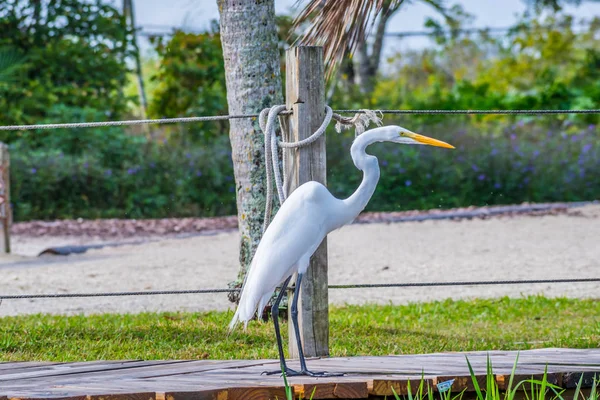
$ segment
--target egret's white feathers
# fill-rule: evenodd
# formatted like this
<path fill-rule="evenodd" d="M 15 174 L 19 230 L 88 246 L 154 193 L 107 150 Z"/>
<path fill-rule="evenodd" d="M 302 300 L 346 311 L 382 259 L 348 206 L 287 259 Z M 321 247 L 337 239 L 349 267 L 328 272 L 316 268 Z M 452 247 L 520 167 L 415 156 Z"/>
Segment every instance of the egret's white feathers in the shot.
<path fill-rule="evenodd" d="M 240 321 L 245 324 L 254 317 L 257 310 L 261 313 L 278 285 L 298 270 L 298 264 L 300 260 L 308 260 L 317 248 L 327 233 L 338 227 L 330 225 L 332 215 L 326 215 L 319 211 L 325 203 L 328 209 L 340 207 L 341 201 L 332 196 L 322 184 L 310 181 L 304 184 L 294 191 L 284 203 L 265 232 L 257 249 L 243 285 L 239 305 L 229 326 L 231 331 Z"/>

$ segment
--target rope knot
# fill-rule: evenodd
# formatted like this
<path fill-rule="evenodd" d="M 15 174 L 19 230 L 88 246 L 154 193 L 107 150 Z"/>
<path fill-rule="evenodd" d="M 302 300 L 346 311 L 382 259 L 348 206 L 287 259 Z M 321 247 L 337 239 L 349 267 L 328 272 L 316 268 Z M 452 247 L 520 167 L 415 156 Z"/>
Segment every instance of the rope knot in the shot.
<path fill-rule="evenodd" d="M 382 125 L 383 112 L 376 110 L 360 109 L 360 112 L 355 114 L 354 117 L 344 117 L 338 114 L 334 114 L 333 117 L 337 122 L 335 126 L 336 131 L 339 133 L 346 129 L 350 129 L 351 125 L 355 127 L 355 136 L 358 136 L 364 132 L 371 122 L 378 126 Z M 378 112 L 380 116 L 377 115 Z"/>

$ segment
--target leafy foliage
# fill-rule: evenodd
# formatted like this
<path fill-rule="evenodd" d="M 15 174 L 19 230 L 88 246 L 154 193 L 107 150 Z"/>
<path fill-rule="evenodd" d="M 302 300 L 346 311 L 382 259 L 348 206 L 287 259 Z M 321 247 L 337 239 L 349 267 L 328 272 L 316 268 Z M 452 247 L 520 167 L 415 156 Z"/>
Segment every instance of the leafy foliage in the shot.
<path fill-rule="evenodd" d="M 105 112 L 104 119 L 118 117 L 125 108 L 126 98 L 121 95 L 121 88 L 125 85 L 127 66 L 124 59 L 130 54 L 131 33 L 127 29 L 124 18 L 112 7 L 99 0 L 84 2 L 77 0 L 58 0 L 49 2 L 17 0 L 0 2 L 0 45 L 10 47 L 27 61 L 19 70 L 24 79 L 17 85 L 0 84 L 0 116 L 4 123 L 26 124 L 38 122 L 48 116 L 48 110 L 55 104 L 85 108 L 94 108 Z M 4 134 L 0 139 L 4 141 L 13 141 L 15 137 Z"/>
<path fill-rule="evenodd" d="M 392 62 L 397 72 L 379 80 L 372 101 L 377 108 L 502 109 L 539 109 L 543 108 L 562 109 L 592 108 L 600 105 L 600 47 L 595 39 L 600 31 L 600 19 L 596 18 L 583 33 L 576 33 L 576 23 L 570 16 L 548 17 L 544 22 L 525 20 L 514 28 L 506 38 L 493 38 L 483 31 L 479 38 L 459 37 L 443 38 L 441 47 L 434 50 L 425 50 L 397 56 Z M 582 119 L 587 122 L 598 122 L 598 116 L 587 116 Z"/>
<path fill-rule="evenodd" d="M 27 131 L 0 134 L 11 146 L 11 186 L 15 220 L 60 218 L 212 216 L 235 213 L 235 191 L 226 122 L 152 128 L 151 135 L 139 136 L 117 127 L 92 129 Z M 600 198 L 600 142 L 598 135 L 598 116 L 507 117 L 489 116 L 449 117 L 415 116 L 400 119 L 386 118 L 385 124 L 395 123 L 457 145 L 456 151 L 377 144 L 371 149 L 379 157 L 383 174 L 368 210 L 394 210 L 545 201 L 590 200 Z M 552 108 L 600 108 L 600 18 L 581 32 L 573 18 L 555 13 L 542 22 L 525 18 L 505 38 L 494 38 L 484 31 L 475 37 L 439 34 L 437 47 L 398 55 L 390 60 L 389 74 L 379 77 L 373 96 L 367 100 L 357 87 L 343 79 L 334 92 L 332 107 L 337 108 L 475 108 L 483 109 Z M 0 3 L 0 110 L 4 123 L 34 123 L 99 121 L 116 118 L 127 111 L 128 97 L 119 95 L 128 71 L 123 59 L 129 55 L 129 35 L 117 10 L 101 3 L 61 0 L 47 3 L 18 1 Z M 167 41 L 153 41 L 160 57 L 150 109 L 152 117 L 210 115 L 226 113 L 223 61 L 217 27 L 198 35 L 177 32 Z M 361 179 L 348 154 L 353 135 L 328 134 L 328 183 L 335 195 L 344 196 L 354 191 Z M 278 18 L 281 27 L 293 24 L 289 18 Z"/>
<path fill-rule="evenodd" d="M 152 142 L 143 137 L 126 134 L 123 130 L 117 127 L 65 130 L 59 135 L 47 134 L 44 138 L 42 132 L 33 132 L 28 140 L 21 140 L 11 145 L 11 179 L 14 216 L 16 220 L 60 218 L 76 218 L 121 217 L 136 218 L 174 215 L 183 216 L 234 214 L 235 210 L 231 159 L 227 137 L 217 138 L 210 148 L 198 147 L 187 150 L 166 142 Z M 49 120 L 59 115 L 73 121 L 92 121 L 101 118 L 95 110 L 58 107 L 50 111 Z"/>

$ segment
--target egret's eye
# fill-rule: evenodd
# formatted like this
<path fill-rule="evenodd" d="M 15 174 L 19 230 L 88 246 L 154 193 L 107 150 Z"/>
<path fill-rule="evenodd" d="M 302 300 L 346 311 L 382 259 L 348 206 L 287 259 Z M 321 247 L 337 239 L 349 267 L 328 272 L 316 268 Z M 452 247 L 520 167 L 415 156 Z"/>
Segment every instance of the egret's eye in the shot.
<path fill-rule="evenodd" d="M 405 136 L 405 133 L 404 132 L 400 132 L 400 136 Z"/>

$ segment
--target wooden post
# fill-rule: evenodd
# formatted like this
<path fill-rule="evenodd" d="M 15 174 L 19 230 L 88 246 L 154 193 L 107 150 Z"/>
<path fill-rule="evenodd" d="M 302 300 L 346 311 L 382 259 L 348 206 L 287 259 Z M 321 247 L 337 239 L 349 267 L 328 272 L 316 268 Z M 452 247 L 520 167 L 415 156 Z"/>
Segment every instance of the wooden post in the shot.
<path fill-rule="evenodd" d="M 2 232 L 3 239 L 0 244 L 1 252 L 10 253 L 10 226 L 12 222 L 12 215 L 10 205 L 10 176 L 9 172 L 10 162 L 9 158 L 8 145 L 0 142 L 0 219 L 2 226 L 1 232 Z"/>
<path fill-rule="evenodd" d="M 286 53 L 286 108 L 293 111 L 284 125 L 284 141 L 299 141 L 312 135 L 321 125 L 325 116 L 323 47 L 302 46 L 289 48 Z M 310 266 L 302 282 L 301 293 L 298 306 L 300 331 L 305 357 L 325 356 L 329 354 L 328 347 L 329 331 L 328 308 L 327 244 L 325 238 L 311 259 Z M 289 178 L 287 184 L 288 195 L 297 187 L 308 181 L 316 181 L 326 184 L 326 166 L 325 135 L 312 144 L 298 149 L 287 149 L 287 163 L 284 167 L 284 172 Z M 292 358 L 297 358 L 298 354 L 293 326 L 289 323 L 289 353 Z"/>

